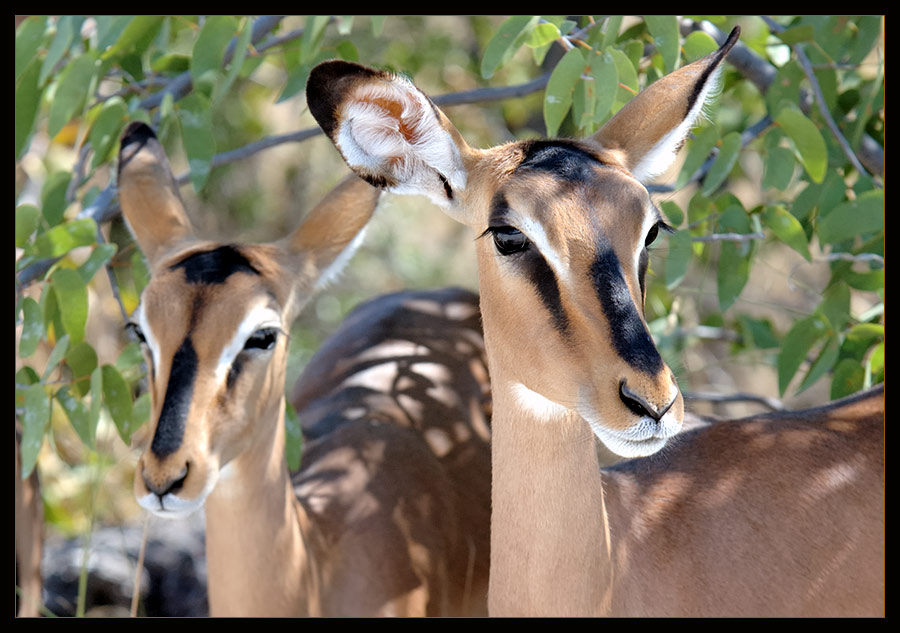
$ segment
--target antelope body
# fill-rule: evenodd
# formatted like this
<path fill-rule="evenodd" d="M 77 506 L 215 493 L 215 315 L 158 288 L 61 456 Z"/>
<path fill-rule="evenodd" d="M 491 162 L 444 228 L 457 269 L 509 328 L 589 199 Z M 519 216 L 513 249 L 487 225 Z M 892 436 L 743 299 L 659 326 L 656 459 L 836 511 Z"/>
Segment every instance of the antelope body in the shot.
<path fill-rule="evenodd" d="M 118 172 L 122 211 L 149 262 L 152 276 L 130 325 L 144 346 L 152 400 L 152 440 L 137 464 L 134 493 L 142 506 L 158 515 L 175 518 L 205 507 L 209 603 L 212 616 L 369 615 L 436 615 L 485 613 L 490 460 L 485 405 L 488 392 L 482 339 L 472 295 L 459 290 L 392 296 L 371 302 L 351 315 L 354 330 L 343 329 L 325 347 L 340 348 L 341 358 L 314 359 L 299 382 L 295 402 L 308 438 L 300 471 L 289 474 L 285 459 L 285 373 L 289 326 L 308 299 L 351 254 L 377 203 L 378 191 L 356 177 L 345 179 L 312 211 L 294 233 L 275 243 L 247 245 L 201 241 L 194 236 L 163 150 L 147 125 L 134 123 L 123 134 Z M 418 328 L 403 330 L 413 318 Z"/>
<path fill-rule="evenodd" d="M 884 403 L 881 389 L 821 409 L 722 423 L 679 436 L 685 408 L 673 374 L 657 352 L 645 324 L 643 306 L 649 246 L 666 225 L 642 184 L 668 167 L 715 88 L 718 69 L 739 37 L 736 29 L 718 51 L 654 82 L 590 138 L 515 142 L 484 150 L 471 148 L 443 113 L 408 79 L 348 62 L 326 61 L 311 72 L 306 95 L 313 115 L 356 174 L 389 191 L 427 195 L 451 217 L 471 227 L 477 239 L 481 307 L 493 394 L 491 557 L 489 607 L 491 615 L 882 615 L 884 611 Z"/>

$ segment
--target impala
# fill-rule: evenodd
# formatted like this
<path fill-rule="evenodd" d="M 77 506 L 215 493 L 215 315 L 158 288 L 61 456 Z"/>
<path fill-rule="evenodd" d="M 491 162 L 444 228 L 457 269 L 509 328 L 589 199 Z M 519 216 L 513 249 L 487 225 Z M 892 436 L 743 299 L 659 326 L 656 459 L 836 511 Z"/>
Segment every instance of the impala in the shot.
<path fill-rule="evenodd" d="M 118 182 L 122 211 L 149 263 L 152 277 L 129 324 L 145 350 L 152 403 L 151 440 L 137 463 L 134 487 L 140 505 L 161 517 L 179 517 L 205 506 L 209 604 L 211 615 L 418 615 L 477 614 L 486 612 L 490 478 L 489 428 L 485 419 L 489 394 L 476 296 L 461 290 L 399 294 L 375 299 L 358 309 L 300 377 L 295 400 L 307 438 L 300 471 L 290 474 L 285 460 L 285 379 L 289 326 L 308 299 L 351 254 L 376 205 L 379 192 L 355 176 L 345 179 L 310 213 L 294 233 L 275 243 L 248 245 L 204 241 L 195 237 L 161 146 L 148 126 L 133 122 L 121 142 Z"/>
<path fill-rule="evenodd" d="M 473 228 L 477 241 L 481 308 L 493 393 L 491 556 L 489 610 L 492 615 L 876 615 L 884 613 L 884 398 L 882 388 L 820 409 L 734 421 L 680 434 L 684 415 L 683 400 L 671 370 L 665 365 L 647 331 L 643 306 L 649 247 L 665 224 L 643 184 L 668 167 L 715 88 L 719 67 L 739 37 L 736 29 L 718 51 L 651 84 L 590 138 L 515 142 L 484 150 L 471 148 L 445 115 L 406 78 L 342 61 L 323 62 L 311 73 L 306 92 L 311 111 L 351 168 L 369 182 L 395 192 L 426 195 L 453 218 Z"/>

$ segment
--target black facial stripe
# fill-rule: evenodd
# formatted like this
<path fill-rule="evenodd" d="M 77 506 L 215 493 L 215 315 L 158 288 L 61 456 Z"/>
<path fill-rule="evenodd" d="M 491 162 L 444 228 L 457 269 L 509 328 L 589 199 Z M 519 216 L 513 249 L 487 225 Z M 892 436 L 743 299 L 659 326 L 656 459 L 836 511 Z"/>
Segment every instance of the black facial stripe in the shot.
<path fill-rule="evenodd" d="M 523 264 L 530 281 L 537 291 L 545 307 L 551 314 L 555 327 L 560 333 L 565 335 L 568 331 L 569 320 L 562 305 L 558 283 L 554 272 L 540 253 L 534 247 L 523 259 Z"/>
<path fill-rule="evenodd" d="M 190 338 L 187 337 L 174 355 L 164 402 L 151 446 L 152 451 L 158 458 L 163 458 L 175 452 L 180 446 L 183 440 L 187 415 L 189 410 L 198 364 L 198 360 Z"/>
<path fill-rule="evenodd" d="M 624 278 L 620 263 L 611 247 L 607 244 L 601 244 L 590 272 L 594 286 L 610 328 L 611 337 L 616 351 L 631 367 L 649 374 L 655 374 L 663 368 L 663 362 L 636 309 Z"/>
<path fill-rule="evenodd" d="M 183 268 L 187 282 L 194 284 L 221 284 L 231 275 L 238 272 L 260 275 L 259 271 L 253 267 L 249 260 L 232 245 L 224 245 L 212 250 L 195 253 L 188 256 L 171 267 L 173 271 L 179 268 Z"/>
<path fill-rule="evenodd" d="M 501 192 L 497 192 L 493 197 L 490 205 L 491 211 L 489 216 L 488 225 L 490 227 L 504 226 L 509 224 L 509 214 L 510 208 L 505 195 Z"/>

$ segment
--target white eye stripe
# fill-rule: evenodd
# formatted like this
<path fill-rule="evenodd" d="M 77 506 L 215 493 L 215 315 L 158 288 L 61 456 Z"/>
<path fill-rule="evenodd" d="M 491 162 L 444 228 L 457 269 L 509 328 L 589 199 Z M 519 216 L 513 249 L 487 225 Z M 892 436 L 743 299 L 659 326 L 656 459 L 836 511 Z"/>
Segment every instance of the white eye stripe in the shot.
<path fill-rule="evenodd" d="M 558 280 L 567 286 L 571 288 L 570 279 L 569 262 L 555 249 L 551 245 L 543 226 L 537 221 L 531 218 L 521 218 L 516 226 L 535 246 L 556 275 Z"/>
<path fill-rule="evenodd" d="M 646 237 L 653 226 L 657 224 L 660 219 L 653 206 L 648 203 L 642 224 L 634 257 L 634 269 L 635 279 L 640 280 L 640 261 L 641 255 L 644 249 Z"/>
<path fill-rule="evenodd" d="M 268 306 L 258 304 L 249 311 L 231 339 L 223 349 L 215 370 L 216 380 L 220 383 L 225 380 L 236 357 L 243 349 L 249 337 L 259 329 L 266 328 L 282 329 L 281 314 Z"/>
<path fill-rule="evenodd" d="M 145 341 L 150 350 L 154 369 L 154 371 L 159 371 L 160 363 L 160 353 L 157 341 L 149 322 L 148 323 L 143 307 L 143 303 L 139 305 L 133 314 L 133 318 L 137 323 L 143 333 Z"/>

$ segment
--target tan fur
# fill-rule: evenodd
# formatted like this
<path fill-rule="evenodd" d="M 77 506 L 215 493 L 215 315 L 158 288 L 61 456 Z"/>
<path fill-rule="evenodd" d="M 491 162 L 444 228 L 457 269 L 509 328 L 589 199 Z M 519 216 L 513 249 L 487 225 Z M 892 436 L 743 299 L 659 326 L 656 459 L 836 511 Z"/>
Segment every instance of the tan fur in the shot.
<path fill-rule="evenodd" d="M 673 156 L 701 107 L 690 95 L 710 95 L 713 74 L 737 39 L 736 30 L 719 51 L 662 79 L 634 99 L 589 140 L 562 143 L 597 160 L 582 160 L 577 179 L 543 170 L 516 170 L 529 146 L 526 141 L 481 151 L 470 148 L 440 111 L 434 119 L 455 140 L 466 186 L 435 197 L 440 164 L 425 165 L 405 183 L 392 167 L 409 156 L 377 156 L 378 146 L 344 154 L 350 165 L 367 151 L 384 171 L 358 170 L 372 181 L 406 193 L 420 185 L 452 217 L 473 227 L 478 239 L 481 304 L 493 392 L 491 567 L 489 607 L 491 615 L 718 615 L 884 615 L 884 538 L 883 389 L 825 409 L 718 424 L 673 437 L 657 454 L 611 467 L 618 458 L 598 438 L 609 431 L 633 429 L 645 419 L 623 398 L 622 385 L 653 408 L 666 403 L 675 382 L 667 366 L 653 373 L 634 366 L 615 339 L 625 324 L 611 320 L 589 279 L 591 262 L 613 251 L 628 290 L 617 296 L 643 316 L 643 299 L 634 265 L 653 212 L 647 192 L 633 174 L 650 175 Z M 342 133 L 366 138 L 360 122 L 333 116 L 357 92 L 343 89 L 342 77 L 386 82 L 388 74 L 333 60 L 313 70 L 307 92 L 311 111 L 340 149 Z M 504 255 L 494 246 L 489 228 L 492 206 L 505 199 L 514 227 L 523 233 L 553 272 L 566 320 L 564 332 L 540 295 L 542 285 L 522 272 L 527 255 Z M 677 426 L 685 419 L 681 394 L 677 393 L 669 412 Z M 405 78 L 394 78 L 394 89 L 417 91 Z M 600 418 L 590 421 L 581 413 L 589 408 Z M 409 157 L 425 155 L 410 147 Z"/>
<path fill-rule="evenodd" d="M 152 403 L 151 430 L 156 439 L 172 376 L 192 366 L 192 388 L 183 404 L 184 428 L 178 440 L 168 439 L 169 452 L 150 444 L 139 459 L 134 485 L 137 498 L 155 511 L 204 506 L 210 614 L 216 616 L 257 616 L 474 615 L 486 613 L 490 459 L 484 401 L 488 392 L 482 339 L 472 295 L 459 291 L 374 300 L 354 333 L 337 333 L 328 346 L 350 345 L 339 373 L 321 373 L 333 360 L 313 360 L 298 384 L 295 404 L 306 434 L 302 467 L 290 474 L 285 461 L 285 373 L 290 325 L 322 277 L 363 229 L 375 207 L 379 192 L 353 175 L 343 181 L 305 219 L 296 232 L 275 243 L 231 246 L 248 264 L 216 281 L 190 282 L 183 261 L 224 245 L 194 240 L 161 147 L 149 130 L 132 124 L 124 135 L 119 181 L 123 211 L 154 271 L 135 319 L 144 332 Z M 259 328 L 279 331 L 273 348 L 238 351 L 230 366 L 221 366 L 224 349 L 245 341 L 236 335 L 261 308 L 267 310 Z M 364 396 L 372 393 L 389 400 L 399 396 L 397 366 L 404 381 L 433 381 L 454 398 L 455 406 L 436 407 L 432 390 L 403 390 L 402 408 L 393 409 Z M 324 428 L 311 428 L 314 406 L 335 415 L 354 410 L 354 418 Z M 416 352 L 400 359 L 390 352 L 397 340 L 408 340 Z M 174 362 L 188 341 L 195 360 Z M 430 437 L 436 432 L 446 437 L 436 445 Z M 351 361 L 353 353 L 369 357 Z"/>

